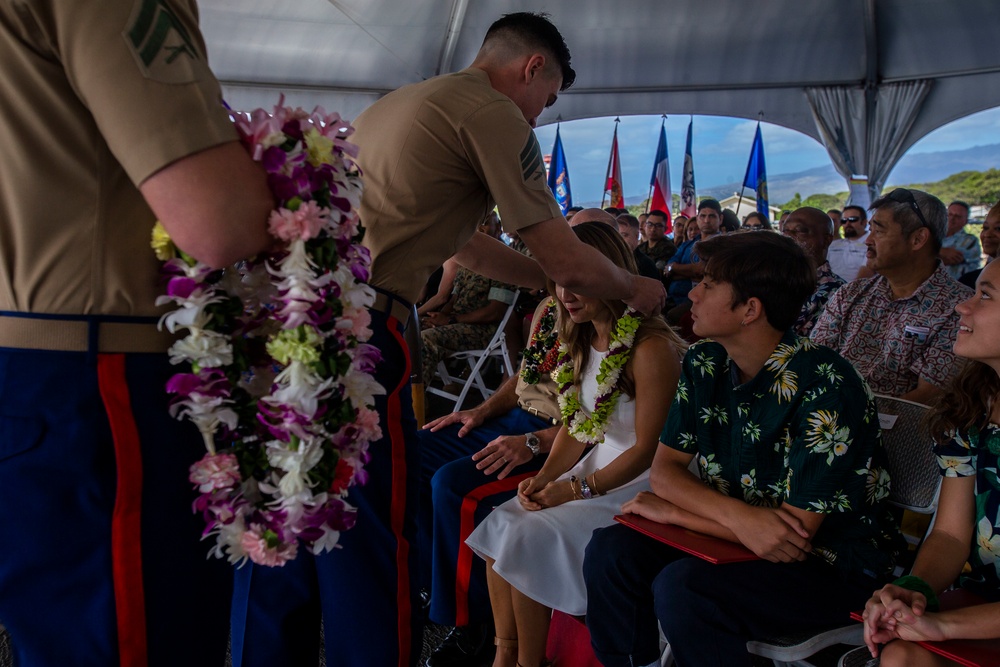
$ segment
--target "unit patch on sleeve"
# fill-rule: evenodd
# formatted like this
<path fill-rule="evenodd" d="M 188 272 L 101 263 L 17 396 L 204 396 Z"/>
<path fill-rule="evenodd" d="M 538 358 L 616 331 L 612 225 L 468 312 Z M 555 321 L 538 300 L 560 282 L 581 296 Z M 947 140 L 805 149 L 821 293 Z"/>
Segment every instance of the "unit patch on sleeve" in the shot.
<path fill-rule="evenodd" d="M 144 76 L 165 83 L 187 83 L 203 79 L 207 71 L 207 63 L 187 28 L 174 11 L 164 0 L 135 0 L 128 24 L 122 34 Z"/>

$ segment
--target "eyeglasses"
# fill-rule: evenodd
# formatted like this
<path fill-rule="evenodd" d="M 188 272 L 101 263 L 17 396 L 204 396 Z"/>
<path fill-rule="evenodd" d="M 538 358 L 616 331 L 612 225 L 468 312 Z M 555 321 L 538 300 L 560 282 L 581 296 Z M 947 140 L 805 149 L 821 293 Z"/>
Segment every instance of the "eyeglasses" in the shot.
<path fill-rule="evenodd" d="M 742 229 L 753 230 L 760 230 L 764 228 L 763 225 L 759 224 L 744 224 Z"/>
<path fill-rule="evenodd" d="M 897 203 L 900 203 L 909 206 L 915 212 L 923 226 L 933 230 L 927 222 L 920 209 L 913 195 L 908 189 L 902 188 L 898 188 L 887 194 L 886 198 Z"/>
<path fill-rule="evenodd" d="M 842 223 L 853 223 L 861 221 L 863 219 L 859 216 L 852 216 L 848 217 L 843 217 L 841 220 Z"/>
<path fill-rule="evenodd" d="M 646 225 L 648 227 L 664 229 L 666 224 L 662 223 L 655 223 L 647 222 Z"/>

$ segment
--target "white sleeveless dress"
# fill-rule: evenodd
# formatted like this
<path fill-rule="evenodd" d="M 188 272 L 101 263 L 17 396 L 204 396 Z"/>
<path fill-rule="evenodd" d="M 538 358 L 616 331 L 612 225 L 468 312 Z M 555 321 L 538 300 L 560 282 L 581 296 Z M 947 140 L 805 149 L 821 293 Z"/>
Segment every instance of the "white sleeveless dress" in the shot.
<path fill-rule="evenodd" d="M 571 615 L 580 616 L 586 613 L 586 592 L 582 569 L 585 549 L 595 528 L 613 525 L 613 516 L 621 513 L 621 505 L 641 491 L 650 490 L 648 468 L 633 481 L 590 500 L 576 500 L 534 512 L 523 509 L 516 497 L 500 505 L 475 529 L 466 542 L 479 556 L 495 559 L 494 570 L 522 593 L 544 605 Z M 571 476 L 584 477 L 605 466 L 635 444 L 635 402 L 622 394 L 606 429 L 604 441 L 594 446 L 588 454 L 559 479 L 567 479 Z M 597 389 L 596 378 L 600 362 L 607 354 L 592 349 L 588 363 L 584 369 L 580 395 L 582 406 L 592 406 Z"/>

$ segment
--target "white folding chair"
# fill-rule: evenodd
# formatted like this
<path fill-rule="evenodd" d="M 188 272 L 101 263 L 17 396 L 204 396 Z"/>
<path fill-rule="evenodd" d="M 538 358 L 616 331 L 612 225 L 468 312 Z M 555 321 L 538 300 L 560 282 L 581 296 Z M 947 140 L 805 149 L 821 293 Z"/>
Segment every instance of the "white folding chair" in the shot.
<path fill-rule="evenodd" d="M 506 340 L 505 328 L 515 309 L 520 293 L 515 290 L 513 298 L 497 327 L 495 334 L 485 348 L 476 350 L 468 350 L 452 353 L 443 361 L 438 364 L 437 375 L 441 378 L 443 385 L 462 384 L 462 389 L 458 394 L 450 393 L 443 388 L 425 387 L 426 392 L 454 401 L 453 413 L 460 410 L 470 389 L 474 386 L 478 389 L 485 401 L 495 390 L 488 387 L 482 376 L 482 370 L 490 359 L 501 360 L 508 376 L 514 373 Z M 463 360 L 468 363 L 470 370 L 468 378 L 464 379 L 450 374 L 445 362 L 449 360 Z"/>
<path fill-rule="evenodd" d="M 906 400 L 882 395 L 876 395 L 883 444 L 887 454 L 891 486 L 888 502 L 898 507 L 924 514 L 932 514 L 936 509 L 940 485 L 940 476 L 933 450 L 933 442 L 923 422 L 928 406 Z M 748 653 L 773 660 L 776 667 L 790 666 L 813 667 L 806 658 L 834 644 L 863 645 L 863 626 L 859 623 L 817 633 L 811 632 L 785 635 L 748 641 L 747 646 Z"/>

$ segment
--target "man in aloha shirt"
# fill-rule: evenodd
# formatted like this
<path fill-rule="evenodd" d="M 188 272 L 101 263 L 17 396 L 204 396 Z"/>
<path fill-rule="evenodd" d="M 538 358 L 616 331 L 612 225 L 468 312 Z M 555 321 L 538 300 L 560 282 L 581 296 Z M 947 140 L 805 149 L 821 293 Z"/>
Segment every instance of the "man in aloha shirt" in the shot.
<path fill-rule="evenodd" d="M 793 328 L 798 335 L 808 336 L 825 307 L 827 302 L 836 290 L 845 285 L 846 281 L 834 273 L 827 258 L 827 251 L 834 238 L 834 224 L 830 216 L 819 209 L 811 207 L 801 207 L 790 214 L 786 221 L 783 234 L 796 240 L 805 251 L 816 271 L 816 290 L 803 305 L 799 316 Z"/>
<path fill-rule="evenodd" d="M 1000 426 L 990 423 L 983 429 L 974 428 L 964 432 L 955 432 L 947 443 L 935 446 L 935 452 L 943 477 L 976 477 L 975 528 L 972 537 L 969 560 L 970 570 L 961 574 L 959 585 L 991 601 L 1000 601 L 1000 477 Z"/>
<path fill-rule="evenodd" d="M 773 294 L 757 301 L 784 301 L 785 318 L 777 324 L 729 320 L 730 342 L 754 341 L 734 332 L 769 325 L 768 340 L 779 340 L 757 373 L 747 380 L 722 344 L 708 338 L 689 347 L 651 474 L 652 494 L 641 494 L 622 511 L 653 515 L 637 505 L 665 508 L 666 521 L 744 543 L 764 559 L 717 565 L 682 552 L 622 525 L 596 530 L 587 550 L 584 569 L 588 590 L 588 624 L 596 654 L 605 667 L 658 664 L 658 621 L 680 665 L 751 665 L 744 646 L 751 637 L 821 629 L 842 624 L 851 610 L 862 607 L 874 583 L 887 580 L 904 543 L 885 502 L 890 484 L 873 395 L 853 367 L 839 355 L 787 330 L 812 288 L 808 259 L 789 239 L 770 234 L 726 235 L 709 242 L 714 248 L 735 244 L 729 257 L 740 256 L 744 264 L 731 275 L 758 275 L 770 265 L 771 279 L 750 279 L 737 287 L 716 277 L 711 248 L 699 246 L 708 261 L 705 281 L 692 292 L 695 334 L 717 335 L 701 322 L 721 319 L 698 309 L 704 290 L 730 290 L 726 294 Z M 697 514 L 707 496 L 696 499 L 685 468 L 695 456 L 701 482 L 728 499 L 711 501 L 722 515 Z M 767 531 L 794 532 L 777 546 L 762 547 L 752 536 L 760 525 Z M 809 540 L 801 514 L 818 527 Z M 769 511 L 739 509 L 729 498 Z M 779 294 L 784 284 L 793 296 Z"/>
<path fill-rule="evenodd" d="M 874 277 L 850 282 L 832 296 L 810 335 L 813 341 L 833 349 L 852 362 L 875 392 L 927 404 L 937 395 L 957 370 L 956 359 L 952 349 L 958 332 L 958 316 L 954 306 L 972 296 L 973 291 L 951 278 L 936 256 L 946 229 L 945 206 L 937 198 L 921 191 L 899 189 L 874 202 L 871 229 L 866 241 L 869 251 L 867 266 L 877 273 Z M 927 224 L 917 216 L 909 202 L 890 199 L 896 192 L 899 199 L 906 199 L 906 192 L 914 197 Z"/>

